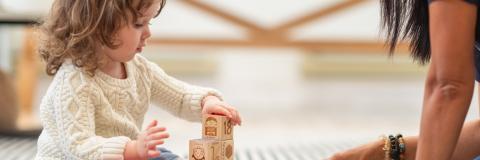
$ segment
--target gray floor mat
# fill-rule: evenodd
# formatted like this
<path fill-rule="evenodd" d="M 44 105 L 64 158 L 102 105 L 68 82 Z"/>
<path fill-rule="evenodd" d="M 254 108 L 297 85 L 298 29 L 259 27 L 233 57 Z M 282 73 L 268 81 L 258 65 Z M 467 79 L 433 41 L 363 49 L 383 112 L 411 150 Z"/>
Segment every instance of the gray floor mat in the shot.
<path fill-rule="evenodd" d="M 243 149 L 235 151 L 235 160 L 315 160 L 324 159 L 334 153 L 354 146 L 362 143 L 365 141 L 355 141 L 348 140 L 341 142 L 328 143 L 320 142 L 315 142 L 298 144 L 294 144 L 271 146 L 260 146 L 252 144 L 252 148 Z M 29 160 L 33 159 L 36 153 L 37 145 L 36 147 L 37 140 L 36 138 L 24 137 L 15 137 L 1 136 L 0 134 L 0 158 L 3 160 Z M 184 155 L 185 159 L 187 156 L 185 153 Z"/>

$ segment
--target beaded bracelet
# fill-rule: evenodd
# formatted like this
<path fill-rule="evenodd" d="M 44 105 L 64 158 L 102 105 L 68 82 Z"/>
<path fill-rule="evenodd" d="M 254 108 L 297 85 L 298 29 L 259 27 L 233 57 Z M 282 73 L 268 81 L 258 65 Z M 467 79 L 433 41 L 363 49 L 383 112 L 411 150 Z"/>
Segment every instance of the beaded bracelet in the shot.
<path fill-rule="evenodd" d="M 398 139 L 395 137 L 397 136 L 389 135 L 389 137 L 391 149 L 390 155 L 391 159 L 395 160 L 399 160 L 399 150 Z"/>
<path fill-rule="evenodd" d="M 400 154 L 399 153 L 400 159 L 400 160 L 404 160 L 405 158 L 405 154 L 406 148 L 404 139 L 402 135 L 400 134 L 398 134 L 397 137 L 398 142 L 399 146 L 399 150 Z"/>
<path fill-rule="evenodd" d="M 406 147 L 404 139 L 402 135 L 400 134 L 395 135 L 397 136 L 391 135 L 390 134 L 387 138 L 386 136 L 382 136 L 382 137 L 384 141 L 384 147 L 382 148 L 385 153 L 385 160 L 403 160 L 405 159 L 405 155 Z"/>

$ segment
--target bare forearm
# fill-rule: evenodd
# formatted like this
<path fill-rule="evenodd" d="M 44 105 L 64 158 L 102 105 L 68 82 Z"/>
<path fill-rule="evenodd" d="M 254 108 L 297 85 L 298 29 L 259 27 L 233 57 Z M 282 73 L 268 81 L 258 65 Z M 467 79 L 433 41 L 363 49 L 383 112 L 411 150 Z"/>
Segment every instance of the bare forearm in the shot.
<path fill-rule="evenodd" d="M 477 156 L 480 155 L 480 138 L 479 134 L 480 128 L 480 120 L 476 120 L 465 123 L 458 141 L 457 146 L 452 157 L 452 160 L 457 160 L 472 159 Z"/>
<path fill-rule="evenodd" d="M 454 160 L 459 160 L 472 159 L 480 154 L 480 136 L 479 132 L 480 128 L 480 120 L 470 121 L 465 123 L 463 127 L 457 144 L 455 150 L 451 159 Z M 405 137 L 406 152 L 405 153 L 405 159 L 409 160 L 411 159 L 415 159 L 417 146 L 418 138 L 417 136 L 411 136 L 409 137 Z"/>
<path fill-rule="evenodd" d="M 454 160 L 459 160 L 472 159 L 480 154 L 480 135 L 478 131 L 480 130 L 480 120 L 473 120 L 475 121 L 470 121 L 464 124 L 457 144 L 455 150 L 451 159 Z M 409 137 L 405 137 L 406 152 L 405 153 L 405 159 L 409 160 L 411 159 L 415 159 L 417 146 L 418 138 L 417 136 L 411 136 Z"/>
<path fill-rule="evenodd" d="M 430 68 L 427 77 L 420 130 L 416 159 L 424 160 L 424 159 L 447 160 L 451 159 L 457 143 L 470 103 L 473 92 L 474 84 L 474 60 L 473 53 L 475 34 L 476 6 L 462 1 L 433 1 L 429 6 L 429 25 L 431 49 L 431 59 Z M 457 17 L 470 17 L 461 20 Z"/>
<path fill-rule="evenodd" d="M 426 98 L 424 109 L 422 113 L 421 128 L 418 143 L 418 147 L 416 159 L 425 159 L 448 160 L 452 157 L 460 132 L 462 128 L 469 104 L 469 98 L 462 98 L 469 96 L 467 94 L 463 95 L 464 94 L 457 95 L 451 99 L 442 95 L 435 95 L 438 94 L 446 94 L 444 93 L 434 93 L 437 91 L 433 91 L 432 96 Z"/>
<path fill-rule="evenodd" d="M 381 139 L 375 141 L 350 149 L 346 151 L 337 153 L 328 159 L 330 160 L 385 160 L 385 152 L 383 149 L 384 145 L 385 147 L 385 141 Z M 404 138 L 406 147 L 405 154 L 405 159 L 409 160 L 411 159 L 415 159 L 416 148 L 417 142 L 417 137 L 406 137 Z"/>

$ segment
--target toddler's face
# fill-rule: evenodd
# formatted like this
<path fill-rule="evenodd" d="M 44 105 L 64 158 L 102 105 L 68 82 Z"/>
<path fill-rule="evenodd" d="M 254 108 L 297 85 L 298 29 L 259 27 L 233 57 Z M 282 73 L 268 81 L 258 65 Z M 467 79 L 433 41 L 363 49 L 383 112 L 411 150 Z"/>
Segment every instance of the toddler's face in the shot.
<path fill-rule="evenodd" d="M 156 2 L 143 12 L 143 17 L 138 17 L 137 22 L 133 23 L 129 23 L 125 26 L 120 29 L 117 34 L 116 39 L 114 39 L 115 43 L 120 43 L 119 47 L 115 49 L 111 49 L 107 47 L 104 50 L 106 54 L 111 60 L 121 62 L 126 62 L 132 59 L 136 53 L 141 53 L 146 44 L 146 39 L 151 36 L 149 25 L 150 20 L 153 19 L 156 14 L 160 8 L 160 1 L 156 1 Z"/>

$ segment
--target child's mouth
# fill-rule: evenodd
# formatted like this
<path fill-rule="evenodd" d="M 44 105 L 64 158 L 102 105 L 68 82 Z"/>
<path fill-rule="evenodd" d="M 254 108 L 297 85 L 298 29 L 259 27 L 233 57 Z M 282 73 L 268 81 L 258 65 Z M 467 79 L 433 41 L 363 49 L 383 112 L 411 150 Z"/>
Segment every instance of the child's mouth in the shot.
<path fill-rule="evenodd" d="M 139 48 L 138 46 L 136 50 L 138 52 L 142 52 L 143 51 L 143 47 L 145 47 L 145 45 L 143 42 L 140 46 L 139 44 Z"/>

